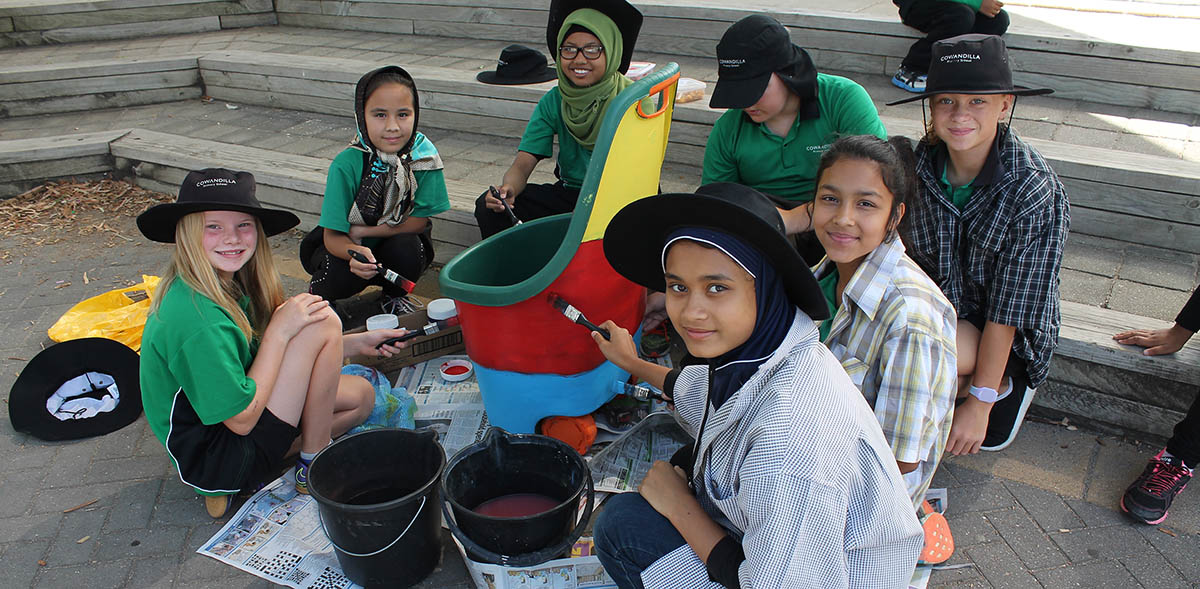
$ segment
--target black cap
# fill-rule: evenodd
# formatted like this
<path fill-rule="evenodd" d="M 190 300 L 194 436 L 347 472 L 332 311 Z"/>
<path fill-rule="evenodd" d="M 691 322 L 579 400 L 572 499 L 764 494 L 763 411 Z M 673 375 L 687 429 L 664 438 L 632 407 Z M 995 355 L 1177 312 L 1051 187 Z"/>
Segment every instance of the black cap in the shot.
<path fill-rule="evenodd" d="M 718 81 L 710 100 L 710 108 L 747 108 L 756 103 L 762 96 L 773 73 L 777 74 L 794 93 L 803 98 L 816 96 L 816 70 L 808 53 L 793 43 L 786 28 L 773 18 L 757 14 L 743 18 L 726 30 L 716 48 L 718 63 Z"/>
<path fill-rule="evenodd" d="M 932 56 L 928 71 L 925 91 L 887 104 L 894 105 L 922 99 L 937 94 L 973 94 L 977 95 L 1010 94 L 1021 96 L 1052 94 L 1052 89 L 1014 86 L 1005 43 L 1000 37 L 993 35 L 967 34 L 935 42 L 932 47 Z"/>
<path fill-rule="evenodd" d="M 174 243 L 177 222 L 189 213 L 213 210 L 231 210 L 249 213 L 258 218 L 267 236 L 278 234 L 299 224 L 299 219 L 295 214 L 281 210 L 264 208 L 255 197 L 256 187 L 254 176 L 248 172 L 236 172 L 221 168 L 210 168 L 189 172 L 181 185 L 176 202 L 156 205 L 137 217 L 138 228 L 147 238 L 157 242 Z"/>
<path fill-rule="evenodd" d="M 546 57 L 536 50 L 522 45 L 514 44 L 504 48 L 499 57 L 495 71 L 485 71 L 477 74 L 476 79 L 482 83 L 501 85 L 513 85 L 539 83 L 556 79 L 557 75 L 555 68 L 549 68 Z"/>

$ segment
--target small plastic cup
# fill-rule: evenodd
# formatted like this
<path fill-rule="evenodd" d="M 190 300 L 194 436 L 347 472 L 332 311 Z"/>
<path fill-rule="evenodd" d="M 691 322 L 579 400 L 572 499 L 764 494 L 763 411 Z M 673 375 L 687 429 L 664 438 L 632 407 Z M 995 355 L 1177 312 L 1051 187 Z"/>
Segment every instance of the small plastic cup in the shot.
<path fill-rule="evenodd" d="M 368 331 L 384 329 L 393 329 L 398 328 L 399 324 L 397 315 L 392 314 L 380 314 L 369 317 L 366 322 L 366 328 Z"/>

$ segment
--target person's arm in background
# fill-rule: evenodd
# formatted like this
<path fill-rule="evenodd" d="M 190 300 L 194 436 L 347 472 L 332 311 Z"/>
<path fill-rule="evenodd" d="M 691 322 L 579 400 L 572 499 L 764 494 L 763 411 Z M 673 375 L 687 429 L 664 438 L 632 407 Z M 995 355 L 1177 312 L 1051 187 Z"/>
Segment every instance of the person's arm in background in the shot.
<path fill-rule="evenodd" d="M 1195 332 L 1200 329 L 1200 288 L 1192 293 L 1191 297 L 1177 316 L 1174 324 L 1170 328 L 1154 330 L 1140 329 L 1125 331 L 1114 335 L 1113 339 L 1122 344 L 1139 346 L 1145 348 L 1143 355 L 1161 355 L 1174 353 L 1181 349 Z"/>

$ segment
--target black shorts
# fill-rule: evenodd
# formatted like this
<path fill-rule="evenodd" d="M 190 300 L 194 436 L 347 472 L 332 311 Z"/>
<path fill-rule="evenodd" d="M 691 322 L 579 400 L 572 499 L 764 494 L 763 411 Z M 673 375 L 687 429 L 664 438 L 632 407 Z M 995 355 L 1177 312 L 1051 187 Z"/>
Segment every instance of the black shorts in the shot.
<path fill-rule="evenodd" d="M 246 436 L 238 435 L 221 423 L 203 428 L 204 432 L 201 454 L 190 461 L 197 469 L 189 469 L 184 481 L 204 489 L 254 489 L 258 483 L 267 482 L 278 477 L 283 467 L 283 460 L 300 432 L 299 428 L 282 421 L 267 409 L 253 428 Z"/>

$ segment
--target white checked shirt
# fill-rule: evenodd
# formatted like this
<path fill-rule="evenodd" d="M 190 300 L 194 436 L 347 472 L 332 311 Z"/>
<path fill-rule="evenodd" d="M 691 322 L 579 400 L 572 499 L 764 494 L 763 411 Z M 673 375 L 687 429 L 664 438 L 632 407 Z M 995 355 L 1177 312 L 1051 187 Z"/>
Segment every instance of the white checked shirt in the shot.
<path fill-rule="evenodd" d="M 923 544 L 923 535 L 893 456 L 876 420 L 857 388 L 818 338 L 816 324 L 800 311 L 779 349 L 719 410 L 711 411 L 699 447 L 699 457 L 694 469 L 698 499 L 706 512 L 741 541 L 746 558 L 739 568 L 740 586 L 775 588 L 872 588 L 907 587 Z M 656 561 L 641 574 L 647 588 L 715 588 L 702 561 L 686 544 Z M 707 399 L 707 366 L 691 366 L 683 368 L 673 390 L 679 416 L 695 430 L 699 426 Z"/>

